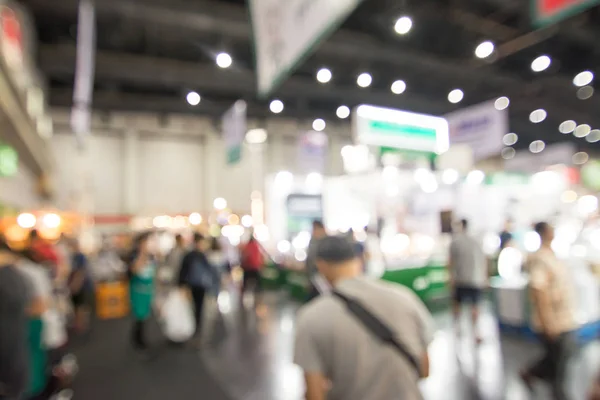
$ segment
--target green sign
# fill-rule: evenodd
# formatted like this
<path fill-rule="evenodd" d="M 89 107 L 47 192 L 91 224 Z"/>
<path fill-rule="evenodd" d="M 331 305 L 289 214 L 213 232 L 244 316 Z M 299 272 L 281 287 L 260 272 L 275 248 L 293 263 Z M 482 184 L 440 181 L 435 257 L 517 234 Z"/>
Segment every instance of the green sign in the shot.
<path fill-rule="evenodd" d="M 594 190 L 600 190 L 600 161 L 595 160 L 591 160 L 582 167 L 581 172 L 581 180 L 583 185 L 587 188 Z"/>
<path fill-rule="evenodd" d="M 539 27 L 552 24 L 582 12 L 596 5 L 600 4 L 600 0 L 531 0 L 531 16 L 532 14 L 534 24 Z"/>
<path fill-rule="evenodd" d="M 13 176 L 17 173 L 18 169 L 18 154 L 11 146 L 0 144 L 0 176 L 8 177 Z"/>
<path fill-rule="evenodd" d="M 529 176 L 525 174 L 519 173 L 499 172 L 497 173 L 487 174 L 485 180 L 485 185 L 524 185 L 529 183 Z"/>

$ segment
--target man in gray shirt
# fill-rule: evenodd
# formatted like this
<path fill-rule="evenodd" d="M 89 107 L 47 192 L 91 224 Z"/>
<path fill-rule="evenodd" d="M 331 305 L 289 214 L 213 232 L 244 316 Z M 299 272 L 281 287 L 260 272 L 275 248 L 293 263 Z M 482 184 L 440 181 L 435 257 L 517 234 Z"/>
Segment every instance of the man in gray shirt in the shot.
<path fill-rule="evenodd" d="M 334 287 L 335 291 L 359 303 L 374 316 L 390 328 L 396 341 L 403 345 L 410 357 L 404 355 L 391 345 L 385 343 L 371 331 L 351 312 L 340 298 L 332 294 L 319 296 L 300 310 L 297 320 L 294 362 L 304 370 L 307 400 L 388 400 L 393 399 L 422 400 L 418 385 L 419 379 L 428 375 L 429 367 L 427 348 L 433 337 L 433 322 L 429 313 L 413 292 L 402 286 L 361 276 L 361 261 L 357 258 L 352 244 L 344 237 L 326 237 L 320 239 L 316 252 L 316 265 L 321 275 Z M 410 359 L 416 360 L 417 367 L 411 363 Z"/>
<path fill-rule="evenodd" d="M 479 304 L 483 290 L 487 287 L 489 278 L 487 270 L 487 260 L 481 246 L 476 239 L 468 235 L 467 231 L 468 227 L 468 220 L 462 219 L 459 224 L 458 231 L 453 237 L 450 249 L 448 268 L 450 276 L 450 283 L 453 294 L 453 311 L 457 332 L 460 335 L 460 313 L 462 305 L 469 304 L 471 308 L 472 325 L 475 332 L 475 338 L 478 343 L 481 342 L 481 337 L 476 333 L 479 315 Z"/>

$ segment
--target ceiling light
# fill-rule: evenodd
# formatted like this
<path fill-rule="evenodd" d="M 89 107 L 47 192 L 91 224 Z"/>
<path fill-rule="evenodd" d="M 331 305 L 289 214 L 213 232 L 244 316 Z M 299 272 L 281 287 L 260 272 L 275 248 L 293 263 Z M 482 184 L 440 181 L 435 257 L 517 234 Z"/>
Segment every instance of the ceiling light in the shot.
<path fill-rule="evenodd" d="M 326 126 L 326 122 L 324 120 L 319 118 L 314 120 L 312 126 L 313 130 L 314 130 L 319 132 L 324 130 Z"/>
<path fill-rule="evenodd" d="M 591 131 L 590 132 L 586 137 L 586 141 L 590 143 L 595 143 L 599 141 L 600 141 L 600 131 L 599 129 L 595 129 Z"/>
<path fill-rule="evenodd" d="M 448 95 L 448 101 L 451 103 L 455 104 L 460 102 L 464 98 L 464 94 L 462 90 L 458 89 L 453 89 Z"/>
<path fill-rule="evenodd" d="M 577 91 L 577 97 L 581 100 L 586 100 L 592 97 L 594 93 L 594 90 L 592 86 L 586 86 L 579 88 Z"/>
<path fill-rule="evenodd" d="M 194 91 L 192 91 L 187 94 L 186 99 L 189 105 L 195 106 L 199 104 L 201 100 L 201 99 L 200 95 L 196 92 Z"/>
<path fill-rule="evenodd" d="M 574 134 L 575 137 L 581 138 L 585 137 L 590 134 L 591 130 L 591 129 L 590 125 L 586 124 L 582 124 L 577 126 L 573 134 Z"/>
<path fill-rule="evenodd" d="M 213 207 L 218 210 L 224 210 L 226 207 L 227 209 L 227 201 L 223 198 L 218 197 L 220 198 L 215 198 L 213 202 Z"/>
<path fill-rule="evenodd" d="M 530 115 L 530 121 L 533 123 L 539 123 L 545 120 L 547 116 L 547 112 L 543 109 L 538 109 L 533 111 Z"/>
<path fill-rule="evenodd" d="M 545 143 L 541 140 L 536 140 L 530 143 L 529 150 L 533 153 L 538 153 L 542 152 L 545 148 Z"/>
<path fill-rule="evenodd" d="M 559 125 L 559 131 L 564 134 L 567 134 L 573 132 L 577 126 L 575 121 L 571 120 L 566 120 Z"/>
<path fill-rule="evenodd" d="M 494 44 L 490 41 L 484 41 L 477 46 L 475 50 L 475 54 L 477 58 L 483 59 L 488 57 L 493 53 L 495 48 Z"/>
<path fill-rule="evenodd" d="M 515 149 L 511 147 L 507 147 L 502 150 L 501 155 L 503 159 L 508 160 L 514 158 L 516 153 Z"/>
<path fill-rule="evenodd" d="M 247 133 L 245 138 L 247 143 L 252 144 L 259 144 L 263 143 L 267 140 L 268 134 L 267 136 L 267 131 L 264 129 L 252 129 L 247 132 Z"/>
<path fill-rule="evenodd" d="M 518 135 L 514 133 L 507 133 L 509 134 L 505 134 L 503 138 L 503 143 L 507 146 L 511 146 L 517 143 L 518 139 Z"/>
<path fill-rule="evenodd" d="M 216 58 L 216 62 L 219 67 L 224 69 L 230 67 L 232 64 L 232 58 L 228 53 L 222 52 L 218 54 Z"/>
<path fill-rule="evenodd" d="M 573 155 L 572 160 L 574 164 L 579 165 L 585 164 L 589 159 L 589 157 L 587 153 L 585 152 L 578 152 Z"/>
<path fill-rule="evenodd" d="M 321 83 L 328 83 L 332 78 L 332 74 L 330 70 L 326 68 L 321 68 L 317 73 L 317 77 L 316 75 L 317 80 Z"/>
<path fill-rule="evenodd" d="M 365 72 L 359 75 L 357 79 L 357 85 L 363 88 L 370 86 L 372 82 L 372 78 L 370 74 Z"/>
<path fill-rule="evenodd" d="M 278 100 L 272 100 L 270 104 L 270 111 L 276 114 L 278 114 L 282 112 L 284 108 L 284 105 L 282 101 Z"/>
<path fill-rule="evenodd" d="M 594 78 L 594 74 L 590 71 L 583 71 L 576 75 L 573 80 L 573 84 L 576 86 L 581 87 L 588 85 L 592 82 Z"/>
<path fill-rule="evenodd" d="M 391 86 L 391 91 L 395 94 L 402 94 L 406 89 L 406 83 L 402 80 L 396 80 Z"/>
<path fill-rule="evenodd" d="M 342 105 L 344 106 L 339 106 L 336 111 L 337 118 L 344 119 L 350 116 L 350 109 L 346 106 Z"/>
<path fill-rule="evenodd" d="M 505 109 L 509 106 L 510 102 L 509 98 L 504 96 L 499 98 L 495 101 L 495 108 L 500 111 Z"/>
<path fill-rule="evenodd" d="M 401 16 L 396 22 L 394 28 L 396 32 L 397 33 L 401 35 L 407 34 L 411 29 L 413 24 L 411 18 L 407 16 Z"/>
<path fill-rule="evenodd" d="M 540 72 L 545 70 L 551 65 L 551 61 L 550 57 L 546 55 L 542 55 L 537 58 L 533 61 L 531 65 L 531 69 L 535 72 Z"/>

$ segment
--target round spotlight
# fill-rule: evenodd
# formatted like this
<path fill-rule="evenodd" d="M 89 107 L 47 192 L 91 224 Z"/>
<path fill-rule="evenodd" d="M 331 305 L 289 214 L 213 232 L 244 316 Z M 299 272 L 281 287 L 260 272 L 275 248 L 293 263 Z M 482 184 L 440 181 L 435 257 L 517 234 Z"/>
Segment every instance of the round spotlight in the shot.
<path fill-rule="evenodd" d="M 594 93 L 594 90 L 592 86 L 585 86 L 580 88 L 578 88 L 576 96 L 577 94 L 578 99 L 582 100 L 586 100 L 592 97 Z"/>
<path fill-rule="evenodd" d="M 548 55 L 543 55 L 538 57 L 533 61 L 531 65 L 531 69 L 535 72 L 541 72 L 547 69 L 551 64 L 551 59 Z"/>
<path fill-rule="evenodd" d="M 484 41 L 477 46 L 475 50 L 475 54 L 477 58 L 483 59 L 488 57 L 493 53 L 495 48 L 494 44 L 490 41 Z"/>
<path fill-rule="evenodd" d="M 504 148 L 501 152 L 501 155 L 503 159 L 507 160 L 511 159 L 515 157 L 516 153 L 515 149 L 511 147 L 506 147 L 508 148 Z"/>
<path fill-rule="evenodd" d="M 215 198 L 213 202 L 213 207 L 217 210 L 224 210 L 226 207 L 227 209 L 227 201 L 223 198 Z"/>
<path fill-rule="evenodd" d="M 282 101 L 278 100 L 272 100 L 270 104 L 270 111 L 273 113 L 278 114 L 282 112 L 284 108 L 284 105 Z"/>
<path fill-rule="evenodd" d="M 589 155 L 585 152 L 578 152 L 573 155 L 572 160 L 574 164 L 579 165 L 585 164 L 589 159 Z"/>
<path fill-rule="evenodd" d="M 442 176 L 442 182 L 447 185 L 451 185 L 457 182 L 459 178 L 459 173 L 457 170 L 453 169 L 447 169 L 443 171 Z"/>
<path fill-rule="evenodd" d="M 530 121 L 533 123 L 539 123 L 545 120 L 547 116 L 547 112 L 543 109 L 538 109 L 533 111 L 530 115 Z"/>
<path fill-rule="evenodd" d="M 458 103 L 463 100 L 464 96 L 464 94 L 462 90 L 458 89 L 453 89 L 448 95 L 448 100 L 449 102 L 454 104 Z"/>
<path fill-rule="evenodd" d="M 391 86 L 391 91 L 395 94 L 402 94 L 406 89 L 406 83 L 402 80 L 396 80 Z"/>
<path fill-rule="evenodd" d="M 336 113 L 337 117 L 341 119 L 345 119 L 349 117 L 350 113 L 350 109 L 346 106 L 342 105 L 344 106 L 339 106 L 336 111 Z"/>
<path fill-rule="evenodd" d="M 54 229 L 59 227 L 61 222 L 61 218 L 58 214 L 52 213 L 50 213 L 43 216 L 42 221 L 43 223 L 47 228 Z"/>
<path fill-rule="evenodd" d="M 201 100 L 201 96 L 196 92 L 194 91 L 192 91 L 188 93 L 186 97 L 187 102 L 192 106 L 195 106 L 199 104 Z"/>
<path fill-rule="evenodd" d="M 533 153 L 535 154 L 540 153 L 545 149 L 545 143 L 541 140 L 534 140 L 529 146 L 529 150 Z"/>
<path fill-rule="evenodd" d="M 577 126 L 575 121 L 571 120 L 566 120 L 559 125 L 559 131 L 564 134 L 567 134 L 573 132 L 576 128 Z"/>
<path fill-rule="evenodd" d="M 321 68 L 317 73 L 316 77 L 319 82 L 322 83 L 328 83 L 332 78 L 332 74 L 330 70 L 326 68 Z"/>
<path fill-rule="evenodd" d="M 581 87 L 588 85 L 592 82 L 594 78 L 594 74 L 590 71 L 583 71 L 576 75 L 573 80 L 573 84 L 576 86 Z"/>
<path fill-rule="evenodd" d="M 199 213 L 195 212 L 193 213 L 191 213 L 188 218 L 190 223 L 190 224 L 195 225 L 193 226 L 200 225 L 202 222 L 202 217 Z"/>
<path fill-rule="evenodd" d="M 314 120 L 312 126 L 313 130 L 318 131 L 318 132 L 323 131 L 326 127 L 326 122 L 322 119 L 319 118 Z"/>
<path fill-rule="evenodd" d="M 477 185 L 483 183 L 485 178 L 485 174 L 483 171 L 477 170 L 473 170 L 467 175 L 466 180 L 466 182 L 471 185 Z"/>
<path fill-rule="evenodd" d="M 268 135 L 266 130 L 264 129 L 252 129 L 247 132 L 247 133 L 245 138 L 247 143 L 252 144 L 260 144 L 264 143 L 267 139 Z"/>
<path fill-rule="evenodd" d="M 357 85 L 360 87 L 365 88 L 371 85 L 372 81 L 372 76 L 368 73 L 365 72 L 360 74 L 357 78 Z"/>
<path fill-rule="evenodd" d="M 510 102 L 509 98 L 504 96 L 499 98 L 495 101 L 495 108 L 500 111 L 505 109 L 509 106 Z"/>
<path fill-rule="evenodd" d="M 590 143 L 595 143 L 599 141 L 600 141 L 600 131 L 599 129 L 595 129 L 591 131 L 590 132 L 586 137 L 586 141 Z"/>
<path fill-rule="evenodd" d="M 396 22 L 394 28 L 397 34 L 401 35 L 405 35 L 406 34 L 411 30 L 413 23 L 411 18 L 407 16 L 401 16 Z"/>
<path fill-rule="evenodd" d="M 503 143 L 507 146 L 511 146 L 517 143 L 518 139 L 518 135 L 514 133 L 507 133 L 509 134 L 505 134 L 503 138 Z"/>
<path fill-rule="evenodd" d="M 574 136 L 578 138 L 582 138 L 587 136 L 591 133 L 591 129 L 590 125 L 586 124 L 582 124 L 577 126 L 574 132 Z"/>
<path fill-rule="evenodd" d="M 32 228 L 36 225 L 37 221 L 36 217 L 33 214 L 29 213 L 23 213 L 17 216 L 17 223 L 21 228 L 28 229 Z"/>
<path fill-rule="evenodd" d="M 217 55 L 216 60 L 217 65 L 221 68 L 226 69 L 224 68 L 229 68 L 232 64 L 232 58 L 228 53 L 222 52 Z"/>

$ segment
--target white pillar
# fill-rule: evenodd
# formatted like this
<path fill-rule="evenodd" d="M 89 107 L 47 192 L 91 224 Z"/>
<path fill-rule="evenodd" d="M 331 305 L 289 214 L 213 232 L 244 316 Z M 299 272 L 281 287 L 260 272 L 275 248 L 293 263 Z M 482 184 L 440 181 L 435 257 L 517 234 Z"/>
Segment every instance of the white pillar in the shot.
<path fill-rule="evenodd" d="M 129 130 L 124 134 L 123 151 L 124 160 L 123 165 L 123 210 L 126 214 L 135 215 L 140 212 L 139 195 L 140 182 L 139 165 L 139 133 L 135 130 Z"/>

